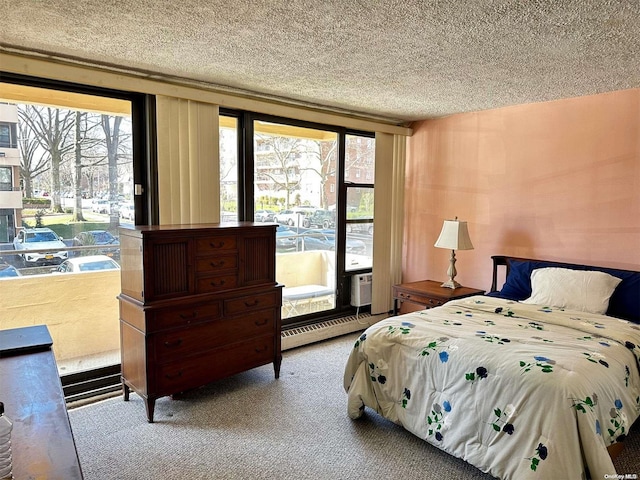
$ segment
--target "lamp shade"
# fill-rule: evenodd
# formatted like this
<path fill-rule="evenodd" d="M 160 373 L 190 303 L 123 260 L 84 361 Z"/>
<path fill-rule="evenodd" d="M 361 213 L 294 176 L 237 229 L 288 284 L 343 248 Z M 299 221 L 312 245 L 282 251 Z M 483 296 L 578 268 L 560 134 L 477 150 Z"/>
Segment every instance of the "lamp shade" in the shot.
<path fill-rule="evenodd" d="M 467 222 L 464 222 L 456 220 L 445 220 L 440 235 L 435 243 L 435 247 L 453 250 L 469 250 L 474 248 L 471 242 L 468 231 Z"/>

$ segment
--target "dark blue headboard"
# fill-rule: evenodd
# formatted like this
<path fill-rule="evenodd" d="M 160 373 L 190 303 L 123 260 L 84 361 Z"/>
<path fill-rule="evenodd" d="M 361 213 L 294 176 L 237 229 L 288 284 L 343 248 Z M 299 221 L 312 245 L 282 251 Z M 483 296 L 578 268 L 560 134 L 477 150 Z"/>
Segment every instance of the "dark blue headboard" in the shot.
<path fill-rule="evenodd" d="M 640 324 L 640 272 L 636 271 L 550 261 L 504 256 L 492 256 L 493 264 L 493 275 L 490 295 L 519 301 L 528 298 L 531 294 L 531 272 L 536 268 L 556 267 L 580 270 L 601 271 L 622 279 L 622 281 L 618 286 L 610 299 L 607 315 L 632 321 Z M 506 282 L 499 291 L 497 287 L 498 268 L 506 266 Z"/>

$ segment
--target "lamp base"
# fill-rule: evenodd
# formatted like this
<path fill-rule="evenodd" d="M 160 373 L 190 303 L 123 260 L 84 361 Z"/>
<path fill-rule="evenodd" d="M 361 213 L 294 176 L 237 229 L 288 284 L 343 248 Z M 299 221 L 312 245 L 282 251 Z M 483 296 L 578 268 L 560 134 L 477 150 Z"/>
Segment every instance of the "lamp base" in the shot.
<path fill-rule="evenodd" d="M 441 283 L 441 287 L 449 288 L 451 289 L 455 289 L 461 287 L 461 286 L 459 283 L 452 279 L 450 279 L 450 280 L 442 284 Z"/>

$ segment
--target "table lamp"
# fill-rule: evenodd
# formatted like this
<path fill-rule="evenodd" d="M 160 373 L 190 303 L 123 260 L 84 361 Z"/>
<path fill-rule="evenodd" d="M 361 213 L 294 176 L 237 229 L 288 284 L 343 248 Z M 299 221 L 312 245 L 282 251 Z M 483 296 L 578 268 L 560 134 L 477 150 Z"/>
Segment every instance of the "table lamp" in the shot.
<path fill-rule="evenodd" d="M 449 280 L 440 286 L 454 289 L 462 286 L 454 280 L 457 273 L 455 266 L 456 261 L 455 254 L 455 250 L 469 250 L 474 248 L 470 239 L 467 226 L 467 222 L 460 222 L 456 216 L 454 220 L 445 220 L 440 235 L 435 243 L 434 247 L 449 249 L 451 250 L 450 261 L 449 267 L 447 273 Z"/>

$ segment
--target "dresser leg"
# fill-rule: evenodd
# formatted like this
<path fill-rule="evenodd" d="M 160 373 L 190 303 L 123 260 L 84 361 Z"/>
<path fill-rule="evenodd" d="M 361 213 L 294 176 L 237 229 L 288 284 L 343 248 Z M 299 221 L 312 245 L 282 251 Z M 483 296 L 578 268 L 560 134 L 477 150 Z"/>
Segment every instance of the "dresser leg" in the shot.
<path fill-rule="evenodd" d="M 278 356 L 274 361 L 274 366 L 275 378 L 278 379 L 280 374 L 280 369 L 282 360 L 282 356 Z"/>
<path fill-rule="evenodd" d="M 130 391 L 130 389 L 123 379 L 122 378 L 123 397 L 124 401 L 129 401 Z"/>
<path fill-rule="evenodd" d="M 145 405 L 148 421 L 149 423 L 153 423 L 153 421 L 154 411 L 156 398 L 147 398 L 145 399 L 144 400 Z"/>

